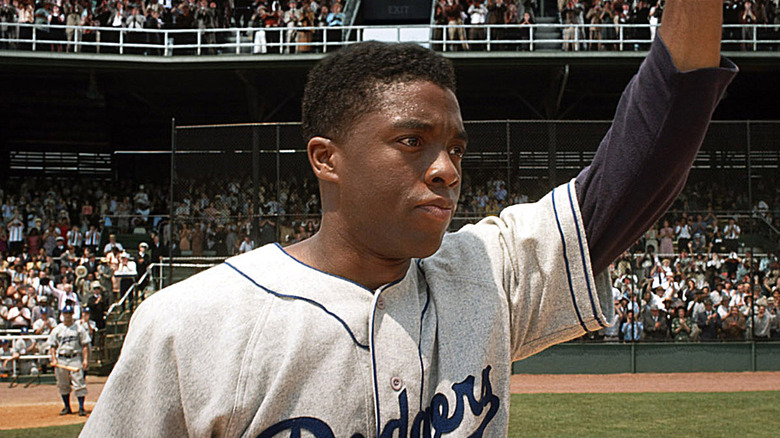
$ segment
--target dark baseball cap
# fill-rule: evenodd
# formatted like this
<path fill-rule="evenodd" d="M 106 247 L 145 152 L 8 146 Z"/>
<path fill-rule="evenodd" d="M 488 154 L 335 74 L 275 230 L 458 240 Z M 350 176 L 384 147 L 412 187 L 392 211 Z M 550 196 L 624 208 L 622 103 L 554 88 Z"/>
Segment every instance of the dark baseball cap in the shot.
<path fill-rule="evenodd" d="M 74 309 L 73 306 L 69 305 L 63 306 L 62 313 L 74 313 Z"/>

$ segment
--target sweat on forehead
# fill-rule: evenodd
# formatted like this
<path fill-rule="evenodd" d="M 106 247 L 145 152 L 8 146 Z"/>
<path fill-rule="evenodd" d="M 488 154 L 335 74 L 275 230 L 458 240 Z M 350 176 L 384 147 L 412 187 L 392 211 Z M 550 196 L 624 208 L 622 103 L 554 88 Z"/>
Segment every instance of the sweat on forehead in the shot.
<path fill-rule="evenodd" d="M 417 81 L 429 81 L 454 93 L 456 89 L 455 75 L 451 62 L 434 52 L 415 44 L 366 42 L 348 46 L 323 59 L 309 73 L 304 92 L 302 107 L 302 128 L 305 142 L 315 136 L 331 137 L 344 134 L 350 129 L 352 124 L 360 115 L 378 108 L 383 91 L 393 84 Z"/>

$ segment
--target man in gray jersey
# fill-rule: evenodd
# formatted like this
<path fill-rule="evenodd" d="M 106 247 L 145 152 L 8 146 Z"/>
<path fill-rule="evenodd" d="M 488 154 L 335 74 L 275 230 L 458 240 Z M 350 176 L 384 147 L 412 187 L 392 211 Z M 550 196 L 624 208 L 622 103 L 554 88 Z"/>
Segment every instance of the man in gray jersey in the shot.
<path fill-rule="evenodd" d="M 79 416 L 85 416 L 84 401 L 87 391 L 86 384 L 83 371 L 88 367 L 89 357 L 89 349 L 91 340 L 87 331 L 74 320 L 74 308 L 67 304 L 62 310 L 63 322 L 57 325 L 50 334 L 48 341 L 51 358 L 50 365 L 54 367 L 58 388 L 64 404 L 64 408 L 59 415 L 71 414 L 70 393 L 72 388 L 79 404 Z"/>
<path fill-rule="evenodd" d="M 461 160 L 468 142 L 455 93 L 455 74 L 449 61 L 418 46 L 364 43 L 344 48 L 323 60 L 310 73 L 303 99 L 303 127 L 311 167 L 319 181 L 323 216 L 318 234 L 287 248 L 269 244 L 176 284 L 145 301 L 134 315 L 121 355 L 81 436 L 347 437 L 499 437 L 508 433 L 510 364 L 550 346 L 607 326 L 614 309 L 606 267 L 659 217 L 680 191 L 720 96 L 737 69 L 719 56 L 721 0 L 668 0 L 660 37 L 622 98 L 615 121 L 589 168 L 538 202 L 508 207 L 500 215 L 446 234 L 461 190 Z"/>

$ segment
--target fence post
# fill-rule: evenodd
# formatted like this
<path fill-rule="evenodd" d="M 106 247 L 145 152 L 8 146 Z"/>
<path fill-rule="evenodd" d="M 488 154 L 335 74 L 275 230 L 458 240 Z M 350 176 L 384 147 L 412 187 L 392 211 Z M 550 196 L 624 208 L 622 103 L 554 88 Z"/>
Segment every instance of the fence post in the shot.
<path fill-rule="evenodd" d="M 753 51 L 757 51 L 757 35 L 758 29 L 757 25 L 754 24 L 750 26 L 754 27 L 753 28 L 752 36 L 753 44 Z"/>
<path fill-rule="evenodd" d="M 752 166 L 751 153 L 752 149 L 751 144 L 751 136 L 750 121 L 746 121 L 746 164 L 748 187 L 748 198 L 749 202 L 748 205 L 753 206 L 752 185 Z"/>
<path fill-rule="evenodd" d="M 37 41 L 37 37 L 36 26 L 32 26 L 32 50 L 33 52 L 36 51 Z"/>
<path fill-rule="evenodd" d="M 202 38 L 201 31 L 198 31 L 197 36 L 197 55 L 199 55 L 200 56 L 202 52 L 201 49 Z"/>
<path fill-rule="evenodd" d="M 171 161 L 170 176 L 169 215 L 170 213 L 169 220 L 170 236 L 171 242 L 168 243 L 168 258 L 169 262 L 168 285 L 172 284 L 173 262 L 172 245 L 174 233 L 176 232 L 174 227 L 175 221 L 174 190 L 175 186 L 176 176 L 176 127 L 175 118 L 171 118 Z"/>
<path fill-rule="evenodd" d="M 168 31 L 164 31 L 164 56 L 169 56 L 169 35 Z"/>
<path fill-rule="evenodd" d="M 122 54 L 124 53 L 124 31 L 120 31 L 119 34 L 119 53 Z"/>
<path fill-rule="evenodd" d="M 327 26 L 322 28 L 323 30 L 323 53 L 327 53 L 328 41 L 328 28 Z"/>
<path fill-rule="evenodd" d="M 487 46 L 486 51 L 490 52 L 491 50 L 491 31 L 492 27 L 491 26 L 487 26 L 487 35 L 486 33 L 487 39 Z"/>
<path fill-rule="evenodd" d="M 624 32 L 623 34 L 624 27 L 621 25 L 619 25 L 619 51 L 623 52 L 623 46 Z"/>
<path fill-rule="evenodd" d="M 534 25 L 530 25 L 529 34 L 529 51 L 534 51 L 534 34 L 536 26 L 535 23 Z"/>
<path fill-rule="evenodd" d="M 75 28 L 77 29 L 74 29 L 74 53 L 78 53 L 79 51 L 79 38 L 81 30 L 79 28 Z"/>

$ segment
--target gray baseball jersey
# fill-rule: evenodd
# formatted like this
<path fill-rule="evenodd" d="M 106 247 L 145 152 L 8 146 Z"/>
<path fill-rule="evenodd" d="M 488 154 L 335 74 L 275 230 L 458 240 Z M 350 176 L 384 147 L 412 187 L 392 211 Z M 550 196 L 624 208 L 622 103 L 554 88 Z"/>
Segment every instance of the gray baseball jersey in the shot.
<path fill-rule="evenodd" d="M 58 355 L 65 354 L 63 355 L 81 354 L 83 345 L 88 345 L 91 341 L 88 332 L 74 320 L 73 324 L 68 326 L 63 323 L 58 324 L 49 334 L 48 343 L 49 346 L 55 348 Z"/>
<path fill-rule="evenodd" d="M 501 436 L 506 434 L 509 412 L 510 362 L 607 325 L 604 315 L 613 315 L 611 291 L 605 275 L 598 284 L 591 273 L 588 249 L 572 182 L 553 191 L 537 203 L 509 207 L 500 214 L 446 236 L 439 251 L 429 258 L 414 261 L 403 279 L 374 291 L 300 263 L 276 245 L 265 246 L 174 285 L 148 299 L 135 314 L 119 360 L 83 432 L 85 436 L 175 436 L 278 437 L 297 436 L 331 437 L 382 436 Z"/>

